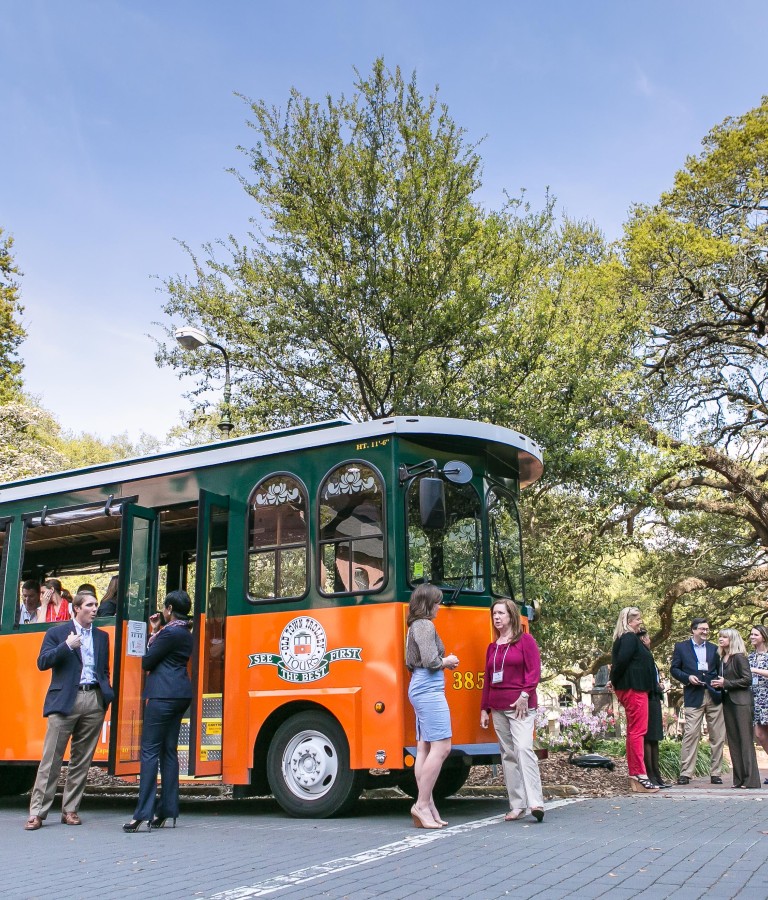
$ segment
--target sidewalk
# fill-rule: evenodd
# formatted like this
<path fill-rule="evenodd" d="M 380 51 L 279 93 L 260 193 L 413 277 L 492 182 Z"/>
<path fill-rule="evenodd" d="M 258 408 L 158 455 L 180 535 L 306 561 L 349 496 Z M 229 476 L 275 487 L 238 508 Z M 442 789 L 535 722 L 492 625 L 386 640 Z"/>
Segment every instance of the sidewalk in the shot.
<path fill-rule="evenodd" d="M 364 799 L 349 817 L 327 820 L 291 820 L 270 800 L 183 800 L 179 828 L 126 836 L 119 826 L 130 817 L 133 800 L 110 797 L 88 798 L 81 809 L 82 827 L 61 826 L 53 813 L 41 831 L 25 833 L 26 804 L 18 800 L 0 804 L 0 865 L 3 871 L 3 896 L 9 900 L 42 900 L 54 891 L 64 900 L 120 900 L 133 896 L 161 896 L 168 900 L 241 900 L 264 896 L 297 900 L 411 900 L 467 900 L 591 898 L 662 900 L 674 895 L 675 900 L 764 900 L 768 894 L 768 793 L 702 785 L 652 794 L 547 802 L 545 821 L 503 822 L 505 799 L 456 798 L 440 806 L 451 826 L 434 832 L 413 828 L 409 814 L 410 800 Z"/>

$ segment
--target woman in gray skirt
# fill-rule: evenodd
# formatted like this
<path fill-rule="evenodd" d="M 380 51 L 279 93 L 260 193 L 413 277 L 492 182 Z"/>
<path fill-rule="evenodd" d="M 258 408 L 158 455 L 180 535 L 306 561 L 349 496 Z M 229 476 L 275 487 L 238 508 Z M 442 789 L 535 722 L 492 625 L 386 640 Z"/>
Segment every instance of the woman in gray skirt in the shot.
<path fill-rule="evenodd" d="M 722 690 L 722 703 L 728 744 L 733 771 L 733 786 L 737 788 L 759 789 L 761 784 L 754 743 L 753 720 L 752 676 L 743 639 L 735 629 L 722 629 L 718 637 L 718 652 L 720 656 L 720 677 L 711 681 L 712 687 Z"/>
<path fill-rule="evenodd" d="M 417 756 L 414 769 L 419 794 L 411 811 L 414 827 L 436 829 L 448 823 L 441 819 L 435 805 L 432 792 L 443 763 L 451 749 L 451 729 L 450 714 L 445 694 L 443 669 L 456 669 L 460 661 L 454 654 L 445 655 L 445 648 L 435 628 L 434 621 L 442 599 L 442 591 L 433 584 L 421 584 L 413 592 L 409 603 L 408 630 L 406 641 L 406 667 L 412 672 L 408 695 L 416 715 Z"/>

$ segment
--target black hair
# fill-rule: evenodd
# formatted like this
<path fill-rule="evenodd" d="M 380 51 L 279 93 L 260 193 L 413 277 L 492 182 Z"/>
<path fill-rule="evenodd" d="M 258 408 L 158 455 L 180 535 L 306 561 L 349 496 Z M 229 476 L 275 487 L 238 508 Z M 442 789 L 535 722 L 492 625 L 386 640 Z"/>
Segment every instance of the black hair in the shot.
<path fill-rule="evenodd" d="M 164 602 L 164 607 L 170 607 L 175 615 L 181 617 L 187 617 L 192 607 L 192 602 L 187 592 L 183 590 L 175 590 L 166 594 Z"/>
<path fill-rule="evenodd" d="M 709 619 L 701 617 L 693 618 L 690 625 L 691 632 L 698 628 L 701 624 L 709 624 Z"/>
<path fill-rule="evenodd" d="M 41 589 L 40 583 L 33 579 L 24 581 L 21 585 L 21 590 L 35 590 L 39 593 Z"/>

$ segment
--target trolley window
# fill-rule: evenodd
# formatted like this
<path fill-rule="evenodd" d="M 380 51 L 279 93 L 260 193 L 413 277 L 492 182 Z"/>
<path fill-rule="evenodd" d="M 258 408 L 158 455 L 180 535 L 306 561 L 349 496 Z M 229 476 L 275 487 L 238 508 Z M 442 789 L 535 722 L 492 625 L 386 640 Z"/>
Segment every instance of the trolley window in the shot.
<path fill-rule="evenodd" d="M 521 531 L 517 506 L 514 499 L 508 493 L 492 487 L 487 493 L 487 505 L 491 547 L 491 588 L 494 595 L 512 598 L 518 603 L 524 603 L 524 583 L 522 563 Z"/>
<path fill-rule="evenodd" d="M 385 587 L 385 556 L 383 506 L 383 481 L 377 471 L 363 462 L 349 461 L 333 469 L 323 482 L 320 491 L 319 517 L 320 550 L 319 587 L 321 593 L 328 595 L 372 593 Z"/>
<path fill-rule="evenodd" d="M 0 517 L 0 614 L 2 611 L 2 607 L 4 595 L 5 583 L 6 557 L 7 537 L 7 532 L 12 519 L 9 517 Z M 15 620 L 15 624 L 18 622 L 19 610 L 16 603 Z"/>
<path fill-rule="evenodd" d="M 249 504 L 249 560 L 248 569 L 249 599 L 253 601 L 280 599 L 300 599 L 307 591 L 308 559 L 307 495 L 303 484 L 291 474 L 279 473 L 270 476 L 261 481 L 252 492 Z"/>
<path fill-rule="evenodd" d="M 446 515 L 444 528 L 424 529 L 421 523 L 419 507 L 419 478 L 415 478 L 409 488 L 407 498 L 408 526 L 408 574 L 410 584 L 429 582 L 447 588 L 460 586 L 468 591 L 481 592 L 484 588 L 481 500 L 472 484 L 445 483 L 445 497 Z"/>
<path fill-rule="evenodd" d="M 130 498 L 110 498 L 103 503 L 52 509 L 43 506 L 42 510 L 23 515 L 24 526 L 19 605 L 24 602 L 24 583 L 28 584 L 28 591 L 34 583 L 44 588 L 39 597 L 44 601 L 38 610 L 36 618 L 28 621 L 21 617 L 21 625 L 40 625 L 69 620 L 71 615 L 71 598 L 81 584 L 88 583 L 99 596 L 105 593 L 119 561 L 123 508 Z M 46 588 L 54 589 L 46 602 Z"/>

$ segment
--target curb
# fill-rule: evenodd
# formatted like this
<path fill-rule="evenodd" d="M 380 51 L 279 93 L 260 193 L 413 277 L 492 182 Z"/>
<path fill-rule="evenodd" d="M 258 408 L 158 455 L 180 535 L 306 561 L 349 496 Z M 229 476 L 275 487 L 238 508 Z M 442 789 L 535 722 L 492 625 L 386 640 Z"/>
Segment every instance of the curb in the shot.
<path fill-rule="evenodd" d="M 179 791 L 181 797 L 193 797 L 218 799 L 231 797 L 231 786 L 220 784 L 201 785 L 197 784 L 187 785 L 181 784 Z M 88 785 L 85 790 L 85 796 L 96 797 L 104 797 L 113 796 L 134 797 L 138 795 L 138 784 L 111 785 Z M 453 796 L 469 798 L 490 797 L 507 798 L 506 789 L 503 785 L 475 785 L 462 787 Z M 566 785 L 543 785 L 544 795 L 549 798 L 568 798 L 578 796 L 583 793 L 578 787 Z M 402 799 L 407 796 L 396 787 L 377 788 L 364 791 L 363 796 L 368 799 Z M 62 792 L 59 788 L 56 795 L 61 796 Z"/>

